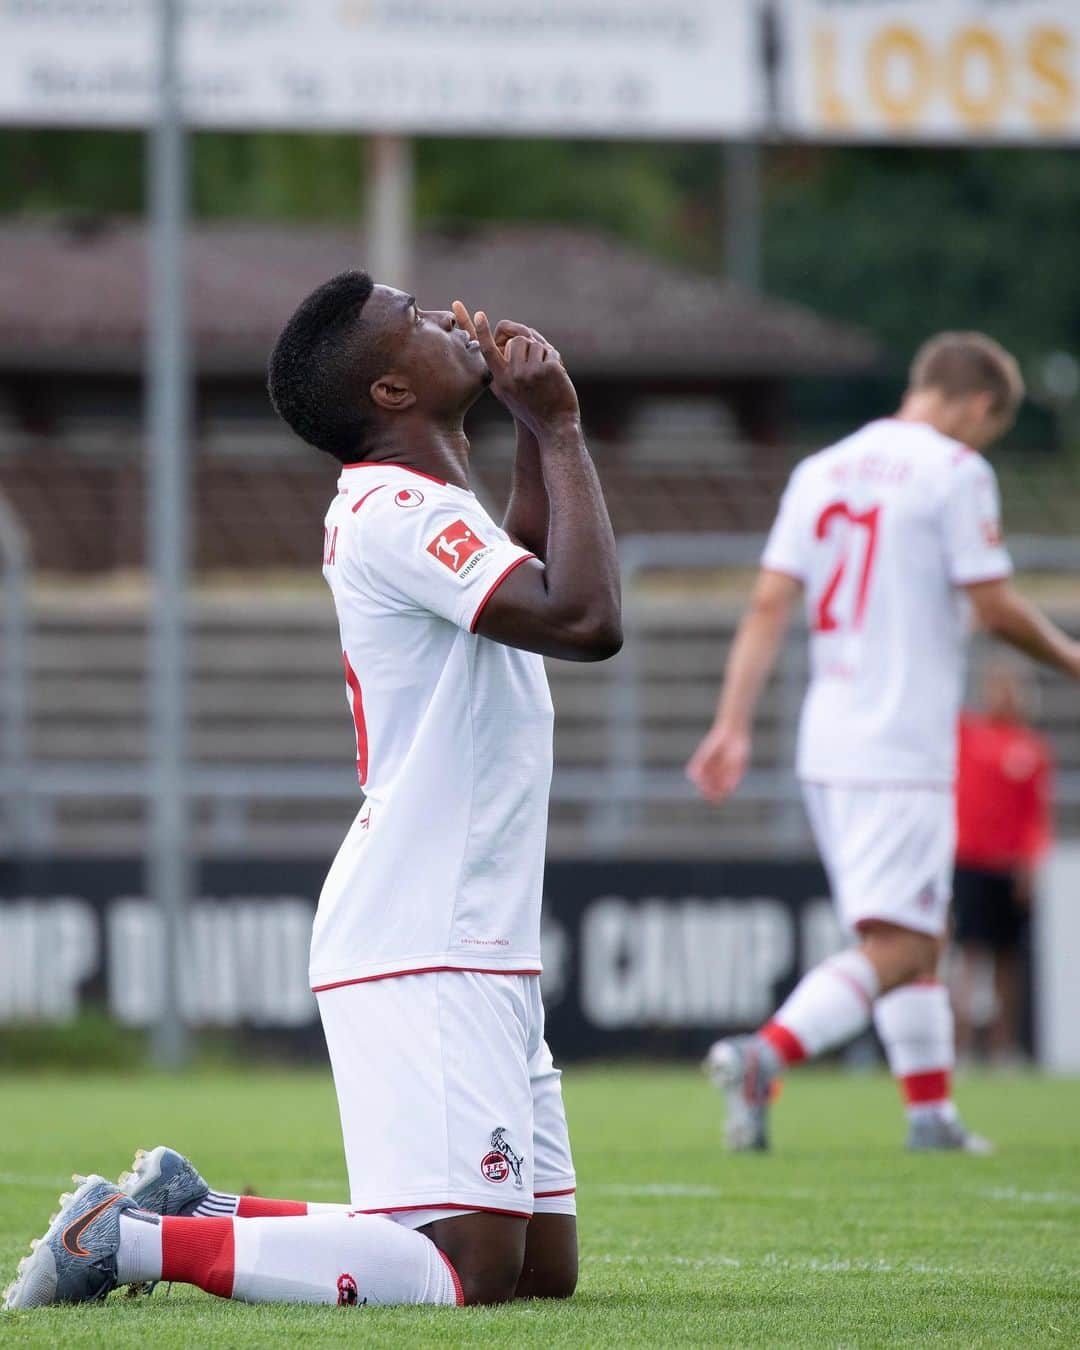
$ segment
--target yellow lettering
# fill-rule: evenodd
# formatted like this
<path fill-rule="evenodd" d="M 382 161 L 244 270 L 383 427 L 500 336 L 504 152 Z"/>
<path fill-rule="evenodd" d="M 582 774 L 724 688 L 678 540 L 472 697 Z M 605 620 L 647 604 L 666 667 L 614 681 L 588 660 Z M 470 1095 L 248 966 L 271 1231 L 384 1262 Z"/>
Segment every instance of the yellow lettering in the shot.
<path fill-rule="evenodd" d="M 819 117 L 827 127 L 842 128 L 849 126 L 851 121 L 849 111 L 836 85 L 837 62 L 836 55 L 836 31 L 819 25 L 814 32 L 812 51 L 815 99 Z"/>
<path fill-rule="evenodd" d="M 945 59 L 946 80 L 949 96 L 961 118 L 972 128 L 985 128 L 993 125 L 999 120 L 1009 95 L 1009 57 L 1000 40 L 988 28 L 971 27 L 958 32 L 950 44 Z"/>
<path fill-rule="evenodd" d="M 907 127 L 916 123 L 924 111 L 932 92 L 934 60 L 915 30 L 898 25 L 883 29 L 872 41 L 868 55 L 869 95 L 887 122 L 895 126 Z"/>
<path fill-rule="evenodd" d="M 1044 130 L 1061 130 L 1068 125 L 1076 105 L 1076 89 L 1070 74 L 1072 47 L 1070 35 L 1060 28 L 1038 28 L 1031 32 L 1027 45 L 1027 56 L 1030 69 L 1042 87 L 1041 94 L 1028 100 L 1027 109 L 1033 121 Z"/>

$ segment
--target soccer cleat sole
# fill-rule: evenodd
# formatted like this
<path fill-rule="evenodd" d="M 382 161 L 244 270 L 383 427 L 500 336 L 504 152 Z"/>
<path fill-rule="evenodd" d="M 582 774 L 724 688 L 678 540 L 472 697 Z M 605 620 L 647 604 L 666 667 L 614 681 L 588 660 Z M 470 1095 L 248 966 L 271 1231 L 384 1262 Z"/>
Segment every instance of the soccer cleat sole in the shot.
<path fill-rule="evenodd" d="M 76 1184 L 76 1191 L 59 1196 L 60 1210 L 52 1217 L 48 1228 L 41 1238 L 31 1240 L 31 1253 L 20 1261 L 15 1280 L 4 1290 L 3 1309 L 9 1311 L 22 1310 L 54 1304 L 57 1285 L 56 1263 L 49 1243 L 66 1225 L 73 1208 L 80 1203 L 86 1191 L 105 1180 L 97 1175 L 86 1177 L 76 1174 L 71 1178 Z"/>

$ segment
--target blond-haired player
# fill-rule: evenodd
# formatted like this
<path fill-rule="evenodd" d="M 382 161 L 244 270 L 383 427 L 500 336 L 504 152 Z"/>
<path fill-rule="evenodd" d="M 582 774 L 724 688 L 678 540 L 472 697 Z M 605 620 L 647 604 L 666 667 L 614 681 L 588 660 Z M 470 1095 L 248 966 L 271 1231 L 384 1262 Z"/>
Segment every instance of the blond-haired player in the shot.
<path fill-rule="evenodd" d="M 951 1098 L 954 1039 L 952 1011 L 936 972 L 946 929 L 953 858 L 955 741 L 971 615 L 989 632 L 1047 664 L 1080 679 L 1080 647 L 1012 589 L 1011 562 L 1002 542 L 996 477 L 982 453 L 1012 422 L 1025 392 L 1015 358 L 982 333 L 942 333 L 918 351 L 900 410 L 799 463 L 791 476 L 765 550 L 758 580 L 732 649 L 714 723 L 688 764 L 688 775 L 707 799 L 718 802 L 735 790 L 749 761 L 755 707 L 800 596 L 808 616 L 811 672 L 798 737 L 797 774 L 839 915 L 856 944 L 810 971 L 774 1015 L 755 1035 L 716 1042 L 706 1064 L 727 1095 L 727 1140 L 733 1149 L 766 1148 L 769 1090 L 784 1068 L 849 1041 L 874 1022 L 907 1105 L 909 1148 L 986 1150 L 987 1144 L 962 1126 Z"/>

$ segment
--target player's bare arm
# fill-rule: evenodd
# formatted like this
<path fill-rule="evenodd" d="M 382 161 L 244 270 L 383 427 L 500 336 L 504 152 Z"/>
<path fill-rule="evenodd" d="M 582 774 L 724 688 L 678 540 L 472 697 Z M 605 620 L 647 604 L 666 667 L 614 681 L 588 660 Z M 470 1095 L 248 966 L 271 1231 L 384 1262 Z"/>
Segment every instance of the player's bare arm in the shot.
<path fill-rule="evenodd" d="M 1075 679 L 1080 679 L 1080 643 L 1070 638 L 1035 606 L 1018 593 L 1008 580 L 998 579 L 965 587 L 980 626 L 993 635 L 1043 664 L 1058 669 Z"/>
<path fill-rule="evenodd" d="M 546 558 L 549 506 L 536 436 L 524 421 L 515 418 L 516 450 L 512 486 L 503 527 L 513 540 L 531 551 L 542 561 Z M 502 353 L 513 336 L 522 336 L 541 343 L 549 348 L 549 358 L 562 359 L 554 347 L 537 331 L 526 325 L 508 320 L 500 320 L 494 331 L 496 345 Z M 475 339 L 476 333 L 470 312 L 461 301 L 453 301 L 452 311 L 458 324 Z"/>
<path fill-rule="evenodd" d="M 568 374 L 551 347 L 541 340 L 513 334 L 501 349 L 484 313 L 475 315 L 475 331 L 492 377 L 491 390 L 535 439 L 549 509 L 545 559 L 516 568 L 495 591 L 482 614 L 477 632 L 507 645 L 569 660 L 603 660 L 617 653 L 622 643 L 620 588 L 615 540 L 600 485 L 583 437 L 577 395 Z"/>
<path fill-rule="evenodd" d="M 800 581 L 779 572 L 763 569 L 759 574 L 748 608 L 741 622 L 732 647 L 714 722 L 687 765 L 687 776 L 706 799 L 716 803 L 731 794 L 741 780 L 749 763 L 753 717 L 760 695 L 772 671 L 802 588 Z"/>

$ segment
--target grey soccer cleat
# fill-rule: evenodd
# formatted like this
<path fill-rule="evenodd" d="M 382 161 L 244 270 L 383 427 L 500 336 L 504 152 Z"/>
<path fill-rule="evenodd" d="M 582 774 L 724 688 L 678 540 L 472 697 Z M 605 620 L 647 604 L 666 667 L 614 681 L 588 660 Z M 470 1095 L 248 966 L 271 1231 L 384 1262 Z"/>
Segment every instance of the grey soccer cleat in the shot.
<path fill-rule="evenodd" d="M 44 1236 L 31 1242 L 31 1254 L 20 1261 L 16 1277 L 4 1293 L 4 1310 L 19 1310 L 59 1304 L 80 1303 L 104 1299 L 117 1285 L 117 1255 L 120 1239 L 120 1215 L 139 1215 L 138 1205 L 112 1184 L 96 1174 L 86 1178 L 72 1177 L 79 1185 L 74 1192 L 60 1196 L 60 1211 L 52 1219 Z M 146 1215 L 146 1222 L 159 1222 L 156 1218 Z"/>
<path fill-rule="evenodd" d="M 951 1119 L 941 1115 L 926 1113 L 910 1120 L 906 1148 L 910 1151 L 960 1151 L 987 1157 L 995 1152 L 994 1145 L 987 1139 L 971 1131 L 957 1118 Z"/>
<path fill-rule="evenodd" d="M 724 1091 L 726 1102 L 725 1136 L 730 1151 L 765 1151 L 769 1148 L 768 1131 L 768 1108 L 773 1089 L 779 1078 L 780 1062 L 772 1046 L 755 1035 L 719 1040 L 710 1048 L 703 1067 L 715 1085 Z"/>
<path fill-rule="evenodd" d="M 209 1195 L 210 1187 L 190 1161 L 178 1152 L 165 1146 L 159 1146 L 150 1151 L 137 1150 L 131 1169 L 119 1177 L 118 1186 L 121 1191 L 135 1201 L 140 1208 L 162 1216 L 188 1216 Z"/>

